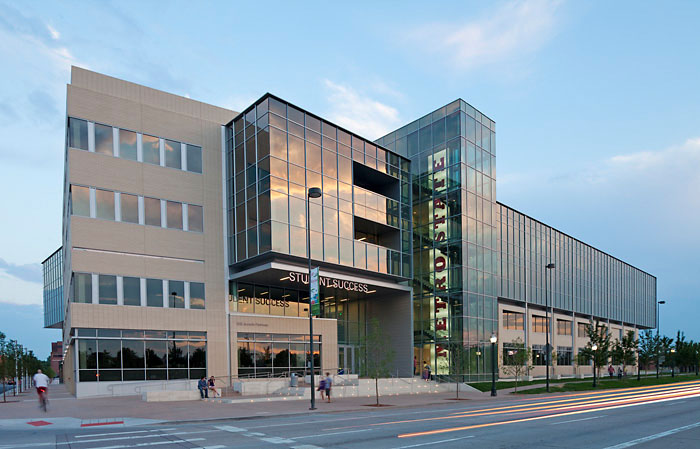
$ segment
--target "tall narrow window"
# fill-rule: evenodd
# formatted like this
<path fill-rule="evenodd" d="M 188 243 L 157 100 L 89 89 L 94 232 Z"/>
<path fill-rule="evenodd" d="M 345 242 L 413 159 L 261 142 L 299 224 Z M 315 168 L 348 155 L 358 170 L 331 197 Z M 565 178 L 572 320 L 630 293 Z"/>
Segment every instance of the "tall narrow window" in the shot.
<path fill-rule="evenodd" d="M 161 227 L 161 207 L 159 199 L 144 197 L 145 221 L 145 225 L 157 226 Z"/>
<path fill-rule="evenodd" d="M 123 301 L 124 305 L 140 306 L 141 302 L 140 297 L 141 294 L 140 289 L 140 279 L 135 277 L 128 277 L 124 276 L 123 279 Z"/>
<path fill-rule="evenodd" d="M 184 297 L 185 297 L 184 290 L 184 281 L 172 281 L 172 280 L 168 282 L 168 299 L 170 308 L 185 308 Z"/>
<path fill-rule="evenodd" d="M 151 164 L 160 165 L 160 149 L 159 138 L 152 136 L 144 134 L 142 137 L 142 142 L 143 162 L 149 163 Z"/>
<path fill-rule="evenodd" d="M 119 131 L 119 149 L 120 157 L 122 158 L 137 161 L 137 134 L 134 132 L 121 129 Z"/>
<path fill-rule="evenodd" d="M 89 188 L 80 186 L 72 185 L 71 188 L 71 202 L 72 214 L 81 216 L 90 217 L 90 211 Z"/>
<path fill-rule="evenodd" d="M 192 282 L 190 284 L 190 309 L 205 309 L 205 292 L 204 283 Z"/>
<path fill-rule="evenodd" d="M 88 151 L 88 138 L 87 121 L 70 117 L 68 123 L 68 128 L 69 146 L 74 148 Z"/>
<path fill-rule="evenodd" d="M 187 170 L 193 172 L 202 173 L 202 148 L 198 146 L 187 144 L 186 148 L 187 154 Z"/>
<path fill-rule="evenodd" d="M 167 227 L 174 229 L 183 229 L 182 220 L 182 204 L 178 202 L 167 201 Z"/>
<path fill-rule="evenodd" d="M 202 206 L 188 205 L 188 230 L 196 232 L 203 232 L 203 223 Z"/>
<path fill-rule="evenodd" d="M 95 142 L 95 152 L 103 154 L 113 156 L 113 139 L 112 128 L 113 127 L 99 124 L 94 124 Z"/>
<path fill-rule="evenodd" d="M 168 167 L 180 169 L 181 167 L 181 144 L 178 142 L 165 139 L 165 165 Z"/>
<path fill-rule="evenodd" d="M 115 220 L 115 211 L 114 192 L 106 190 L 96 189 L 96 207 L 97 205 L 96 214 L 97 218 L 111 220 Z"/>
<path fill-rule="evenodd" d="M 163 285 L 162 280 L 158 279 L 146 279 L 146 305 L 150 307 L 163 307 Z"/>
<path fill-rule="evenodd" d="M 138 223 L 138 196 L 123 193 L 120 195 L 121 211 L 121 221 L 126 222 L 134 223 Z"/>
<path fill-rule="evenodd" d="M 77 303 L 92 303 L 92 278 L 91 274 L 87 273 L 74 273 L 74 296 L 73 300 Z"/>
<path fill-rule="evenodd" d="M 112 275 L 105 275 L 99 274 L 99 304 L 108 304 L 113 305 L 117 304 L 117 295 L 116 276 Z"/>

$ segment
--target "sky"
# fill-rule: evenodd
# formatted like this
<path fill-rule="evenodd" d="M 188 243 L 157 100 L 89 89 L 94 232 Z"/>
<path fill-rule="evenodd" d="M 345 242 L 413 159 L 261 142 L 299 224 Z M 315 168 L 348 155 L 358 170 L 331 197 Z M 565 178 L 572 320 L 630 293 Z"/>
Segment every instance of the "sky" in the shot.
<path fill-rule="evenodd" d="M 496 121 L 498 200 L 658 277 L 658 298 L 666 301 L 661 310 L 661 332 L 670 335 L 682 329 L 688 338 L 700 340 L 699 312 L 700 194 L 700 33 L 697 29 L 700 2 L 574 1 L 546 0 L 491 2 L 463 1 L 431 4 L 424 2 L 268 2 L 263 9 L 258 2 L 0 2 L 0 84 L 0 187 L 4 193 L 0 234 L 0 330 L 24 343 L 43 358 L 50 352 L 50 341 L 60 340 L 60 331 L 43 329 L 41 262 L 60 246 L 66 89 L 71 64 L 234 110 L 241 110 L 268 91 L 373 139 L 460 97 Z"/>

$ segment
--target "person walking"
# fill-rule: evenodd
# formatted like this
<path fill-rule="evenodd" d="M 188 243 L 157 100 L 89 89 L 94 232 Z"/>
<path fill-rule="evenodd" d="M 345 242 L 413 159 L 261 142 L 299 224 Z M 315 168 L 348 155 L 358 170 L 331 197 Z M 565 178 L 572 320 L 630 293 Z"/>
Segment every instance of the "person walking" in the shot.
<path fill-rule="evenodd" d="M 325 378 L 321 378 L 319 382 L 319 385 L 317 389 L 320 393 L 321 398 L 322 402 L 324 400 L 325 388 Z"/>
<path fill-rule="evenodd" d="M 326 372 L 325 384 L 324 385 L 327 402 L 331 403 L 331 395 L 332 379 L 329 372 Z"/>
<path fill-rule="evenodd" d="M 198 388 L 200 392 L 201 399 L 208 398 L 208 388 L 207 381 L 206 377 L 202 377 L 198 382 Z"/>
<path fill-rule="evenodd" d="M 609 377 L 612 379 L 613 376 L 615 371 L 612 365 L 610 364 L 608 368 Z"/>
<path fill-rule="evenodd" d="M 213 397 L 216 398 L 219 394 L 219 393 L 215 387 L 215 380 L 214 376 L 211 376 L 208 381 L 208 387 L 211 392 L 212 390 Z"/>
<path fill-rule="evenodd" d="M 41 369 L 38 369 L 36 373 L 33 377 L 33 382 L 36 389 L 39 401 L 40 408 L 45 412 L 47 411 L 48 397 L 48 384 L 50 383 L 50 379 L 44 374 L 43 374 Z"/>
<path fill-rule="evenodd" d="M 423 364 L 423 368 L 422 375 L 423 380 L 428 381 L 429 379 L 429 375 L 430 371 L 429 366 L 424 360 Z"/>

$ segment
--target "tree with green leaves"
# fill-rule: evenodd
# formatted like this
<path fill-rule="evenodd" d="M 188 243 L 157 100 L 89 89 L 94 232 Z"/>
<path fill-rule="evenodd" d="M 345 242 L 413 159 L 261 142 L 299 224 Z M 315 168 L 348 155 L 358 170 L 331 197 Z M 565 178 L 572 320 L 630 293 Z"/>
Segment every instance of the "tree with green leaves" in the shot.
<path fill-rule="evenodd" d="M 9 360 L 7 353 L 7 346 L 6 335 L 0 331 L 0 378 L 2 381 L 3 398 L 3 402 L 6 402 L 6 394 L 7 372 L 7 367 Z"/>
<path fill-rule="evenodd" d="M 626 366 L 635 366 L 637 361 L 637 349 L 639 344 L 639 340 L 635 338 L 634 331 L 630 330 L 622 337 L 622 341 L 617 343 L 619 347 L 618 358 L 618 363 L 622 365 L 623 372 L 626 372 Z"/>
<path fill-rule="evenodd" d="M 590 323 L 586 324 L 586 334 L 589 339 L 586 347 L 582 348 L 579 356 L 586 360 L 593 360 L 599 378 L 600 369 L 608 364 L 611 351 L 611 344 L 607 326 L 597 321 L 594 324 L 592 320 Z M 597 350 L 592 350 L 594 344 Z"/>
<path fill-rule="evenodd" d="M 379 406 L 379 395 L 378 382 L 379 378 L 384 378 L 389 377 L 392 365 L 395 355 L 394 351 L 386 343 L 389 338 L 380 325 L 378 319 L 372 318 L 369 323 L 366 336 L 363 338 L 361 351 L 362 355 L 361 359 L 362 365 L 362 371 L 364 375 L 375 380 L 375 387 L 376 405 Z"/>
<path fill-rule="evenodd" d="M 512 341 L 508 348 L 503 350 L 503 356 L 501 360 L 501 369 L 506 375 L 514 377 L 515 381 L 515 392 L 517 392 L 518 382 L 522 377 L 528 375 L 531 369 L 530 363 L 532 355 L 530 348 L 525 346 L 522 339 L 519 337 Z"/>
<path fill-rule="evenodd" d="M 665 367 L 669 367 L 672 366 L 672 357 L 671 349 L 673 346 L 674 341 L 671 337 L 663 336 L 659 338 L 658 346 L 658 352 L 659 356 L 657 358 L 659 364 Z M 658 369 L 657 371 L 657 377 L 658 375 Z"/>
<path fill-rule="evenodd" d="M 638 361 L 639 365 L 638 370 L 638 380 L 640 380 L 640 374 L 639 367 L 644 366 L 647 370 L 649 364 L 657 358 L 659 338 L 650 330 L 646 330 L 640 334 L 640 338 L 638 341 Z"/>
<path fill-rule="evenodd" d="M 456 399 L 459 399 L 460 384 L 463 380 L 463 373 L 467 372 L 468 362 L 468 358 L 467 351 L 461 343 L 452 343 L 448 346 L 450 355 L 450 372 L 454 374 L 456 385 Z"/>

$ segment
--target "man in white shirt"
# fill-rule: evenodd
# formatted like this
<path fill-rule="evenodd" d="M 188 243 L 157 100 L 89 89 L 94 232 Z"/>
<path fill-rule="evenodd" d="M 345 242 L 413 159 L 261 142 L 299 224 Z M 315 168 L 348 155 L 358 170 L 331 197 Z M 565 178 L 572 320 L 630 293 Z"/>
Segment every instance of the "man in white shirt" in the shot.
<path fill-rule="evenodd" d="M 42 400 L 42 396 L 47 395 L 48 385 L 50 383 L 50 379 L 46 375 L 42 373 L 41 369 L 38 369 L 36 374 L 33 377 L 33 381 L 36 388 L 39 399 L 41 404 Z M 44 406 L 43 402 L 42 407 Z"/>

